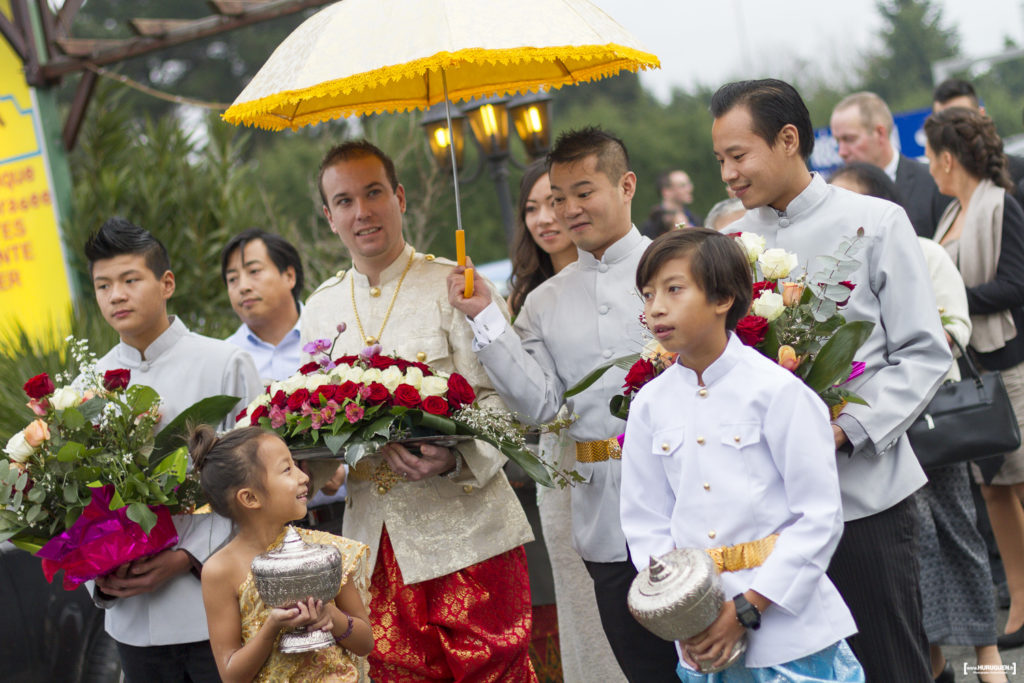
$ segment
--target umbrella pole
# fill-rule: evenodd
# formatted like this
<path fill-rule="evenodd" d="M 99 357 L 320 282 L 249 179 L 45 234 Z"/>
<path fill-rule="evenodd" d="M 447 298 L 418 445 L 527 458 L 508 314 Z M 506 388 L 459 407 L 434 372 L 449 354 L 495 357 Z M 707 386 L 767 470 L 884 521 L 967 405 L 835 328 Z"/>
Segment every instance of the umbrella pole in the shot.
<path fill-rule="evenodd" d="M 445 71 L 442 67 L 441 72 L 444 99 L 450 156 L 453 177 L 457 225 L 456 238 L 457 262 L 459 266 L 466 266 L 465 235 L 462 224 L 459 181 L 454 146 L 453 128 L 451 120 L 449 99 Z M 473 294 L 474 276 L 472 268 L 467 268 L 464 275 L 464 298 L 470 298 Z"/>

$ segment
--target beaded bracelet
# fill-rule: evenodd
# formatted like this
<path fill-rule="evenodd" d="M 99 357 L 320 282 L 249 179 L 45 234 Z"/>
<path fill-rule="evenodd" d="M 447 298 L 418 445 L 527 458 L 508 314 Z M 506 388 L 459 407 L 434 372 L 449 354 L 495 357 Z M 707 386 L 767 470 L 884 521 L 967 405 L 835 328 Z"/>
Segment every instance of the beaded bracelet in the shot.
<path fill-rule="evenodd" d="M 346 615 L 348 622 L 346 631 L 341 635 L 335 637 L 335 641 L 338 645 L 344 640 L 348 638 L 352 633 L 354 626 L 354 621 L 352 616 L 346 613 Z"/>

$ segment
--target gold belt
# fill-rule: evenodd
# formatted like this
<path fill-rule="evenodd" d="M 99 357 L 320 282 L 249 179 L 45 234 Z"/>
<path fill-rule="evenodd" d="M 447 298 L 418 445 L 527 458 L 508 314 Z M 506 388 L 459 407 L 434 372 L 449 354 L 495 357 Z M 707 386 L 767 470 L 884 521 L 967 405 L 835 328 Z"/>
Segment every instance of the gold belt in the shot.
<path fill-rule="evenodd" d="M 368 462 L 364 461 L 349 469 L 348 478 L 354 481 L 371 481 L 377 484 L 377 494 L 384 495 L 396 484 L 405 480 L 393 471 L 384 460 L 374 467 Z"/>
<path fill-rule="evenodd" d="M 602 462 L 610 459 L 621 460 L 621 450 L 617 438 L 606 439 L 608 440 L 584 442 L 576 442 L 576 462 L 587 463 Z"/>
<path fill-rule="evenodd" d="M 779 534 L 774 534 L 758 540 L 710 549 L 706 551 L 711 557 L 720 572 L 730 572 L 757 567 L 763 565 L 773 549 Z"/>

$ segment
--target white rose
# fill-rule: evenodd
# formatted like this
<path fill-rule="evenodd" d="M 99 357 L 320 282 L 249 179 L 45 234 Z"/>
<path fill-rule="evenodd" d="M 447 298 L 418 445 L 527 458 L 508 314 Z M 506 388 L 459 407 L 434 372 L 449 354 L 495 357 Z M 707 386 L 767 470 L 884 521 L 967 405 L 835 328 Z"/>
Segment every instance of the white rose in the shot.
<path fill-rule="evenodd" d="M 784 297 L 778 293 L 766 291 L 761 294 L 753 303 L 752 308 L 752 314 L 765 318 L 768 322 L 772 322 L 780 316 L 785 309 Z"/>
<path fill-rule="evenodd" d="M 798 263 L 798 259 L 796 255 L 779 248 L 765 250 L 758 258 L 758 262 L 766 279 L 771 280 L 776 280 L 787 277 L 793 269 L 797 267 Z"/>
<path fill-rule="evenodd" d="M 420 392 L 423 396 L 443 396 L 447 393 L 448 384 L 447 379 L 436 376 L 428 376 L 423 378 L 421 383 Z"/>
<path fill-rule="evenodd" d="M 419 390 L 424 377 L 423 373 L 418 367 L 410 367 L 406 370 L 404 382 L 416 389 Z"/>
<path fill-rule="evenodd" d="M 317 373 L 305 376 L 304 388 L 311 392 L 323 385 L 330 383 L 330 378 L 327 374 Z"/>
<path fill-rule="evenodd" d="M 363 372 L 361 381 L 367 385 L 374 382 L 382 383 L 383 374 L 381 370 L 376 368 L 370 368 Z"/>
<path fill-rule="evenodd" d="M 282 381 L 281 387 L 288 395 L 301 388 L 305 388 L 306 380 L 304 375 L 299 374 Z"/>
<path fill-rule="evenodd" d="M 35 450 L 27 441 L 24 435 L 24 430 L 13 435 L 9 440 L 4 451 L 12 462 L 23 463 L 33 454 Z"/>
<path fill-rule="evenodd" d="M 755 233 L 747 232 L 741 232 L 736 240 L 744 251 L 751 265 L 755 263 L 760 255 L 765 251 L 766 241 L 764 237 Z"/>
<path fill-rule="evenodd" d="M 279 391 L 284 390 L 284 385 L 282 381 L 275 381 L 270 383 L 267 391 L 268 395 L 272 397 Z"/>
<path fill-rule="evenodd" d="M 354 383 L 360 383 L 362 380 L 364 372 L 359 366 L 349 366 L 343 370 L 342 375 L 344 381 L 350 381 Z"/>
<path fill-rule="evenodd" d="M 250 403 L 250 407 L 254 408 L 261 406 L 269 406 L 272 398 L 271 394 L 263 393 Z M 276 396 L 276 391 L 274 393 Z"/>
<path fill-rule="evenodd" d="M 72 407 L 78 406 L 82 400 L 82 394 L 72 387 L 66 386 L 57 390 L 49 400 L 52 406 L 58 410 L 63 410 Z"/>
<path fill-rule="evenodd" d="M 385 369 L 381 374 L 381 383 L 387 388 L 389 392 L 394 392 L 398 385 L 403 383 L 404 377 L 400 369 L 396 366 L 392 366 Z"/>

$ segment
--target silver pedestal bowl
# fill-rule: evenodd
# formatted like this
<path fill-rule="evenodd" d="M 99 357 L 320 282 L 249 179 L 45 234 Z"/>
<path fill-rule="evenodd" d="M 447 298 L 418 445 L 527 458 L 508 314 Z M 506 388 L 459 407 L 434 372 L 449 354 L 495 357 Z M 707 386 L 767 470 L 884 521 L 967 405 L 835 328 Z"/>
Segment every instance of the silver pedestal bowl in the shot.
<path fill-rule="evenodd" d="M 325 604 L 336 597 L 342 579 L 342 560 L 339 550 L 333 546 L 305 543 L 294 528 L 288 527 L 281 545 L 271 551 L 258 556 L 252 561 L 251 568 L 258 593 L 266 606 L 270 608 L 289 608 L 311 597 Z M 335 642 L 331 633 L 318 630 L 310 631 L 303 627 L 282 633 L 279 644 L 279 651 L 286 653 L 304 652 L 331 646 Z"/>
<path fill-rule="evenodd" d="M 657 558 L 651 558 L 649 567 L 641 571 L 632 582 L 628 595 L 628 608 L 638 622 L 660 638 L 671 641 L 688 639 L 702 632 L 713 623 L 718 616 L 725 598 L 720 576 L 713 560 L 704 550 L 692 548 L 674 550 Z M 712 673 L 723 670 L 736 662 L 746 650 L 745 635 L 734 647 L 726 664 L 715 669 L 709 663 L 699 662 L 701 673 Z"/>

